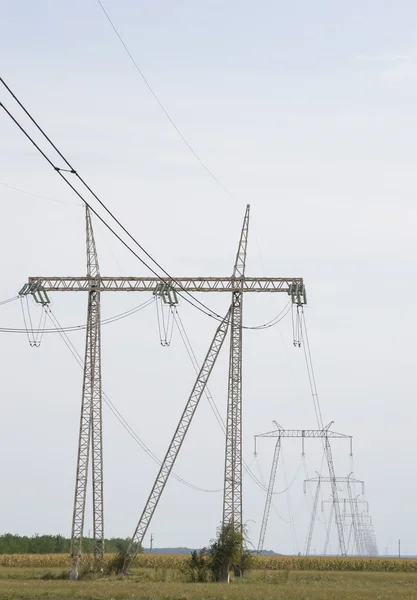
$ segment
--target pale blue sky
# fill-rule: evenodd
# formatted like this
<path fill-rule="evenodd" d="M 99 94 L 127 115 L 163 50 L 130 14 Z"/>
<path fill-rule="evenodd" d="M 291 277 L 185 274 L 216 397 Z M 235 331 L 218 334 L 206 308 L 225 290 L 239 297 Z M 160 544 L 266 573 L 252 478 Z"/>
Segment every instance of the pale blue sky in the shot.
<path fill-rule="evenodd" d="M 2 75 L 99 194 L 141 241 L 173 274 L 230 274 L 245 204 L 252 205 L 248 273 L 304 276 L 309 296 L 307 315 L 324 421 L 336 420 L 335 429 L 355 435 L 355 476 L 365 480 L 380 549 L 395 552 L 397 537 L 402 537 L 404 552 L 416 553 L 414 508 L 402 499 L 415 497 L 416 360 L 414 343 L 416 226 L 417 75 L 416 2 L 337 2 L 144 2 L 102 0 L 141 68 L 184 135 L 213 172 L 239 200 L 230 199 L 195 160 L 171 126 L 125 54 L 96 1 L 0 1 L 0 50 Z M 38 351 L 29 348 L 23 337 L 0 337 L 4 397 L 0 451 L 12 457 L 0 469 L 9 488 L 0 501 L 0 530 L 22 533 L 70 531 L 81 377 L 61 341 L 49 336 Z M 70 193 L 4 116 L 0 119 L 0 182 L 37 194 L 70 202 L 73 206 L 38 200 L 0 186 L 4 225 L 1 242 L 4 257 L 0 299 L 12 297 L 29 275 L 84 273 L 83 213 Z M 189 390 L 194 375 L 178 338 L 170 349 L 159 348 L 154 310 L 110 326 L 103 333 L 104 387 L 126 418 L 158 455 L 163 454 Z M 314 427 L 314 416 L 301 352 L 292 348 L 290 321 L 269 331 L 247 334 L 245 344 L 245 459 L 251 463 L 252 435 L 269 429 L 274 418 L 287 427 Z M 155 473 L 155 466 L 127 437 L 110 413 L 106 413 L 106 527 L 108 535 L 131 535 Z M 159 545 L 203 545 L 212 536 L 221 514 L 220 494 L 197 494 L 170 482 L 151 528 Z M 202 487 L 221 487 L 223 440 L 208 406 L 202 405 L 176 471 Z M 272 515 L 265 545 L 281 552 L 302 551 L 309 515 L 302 488 L 298 445 L 289 445 L 285 455 L 288 479 L 299 473 L 291 490 L 298 540 L 294 544 L 287 524 Z M 103 273 L 141 274 L 145 272 L 102 228 L 96 230 Z M 204 354 L 215 324 L 183 305 L 184 319 L 199 358 Z M 62 323 L 75 324 L 85 320 L 85 298 L 55 295 L 52 304 Z M 287 299 L 255 298 L 245 304 L 247 323 L 263 323 L 277 314 Z M 246 481 L 245 514 L 256 542 L 262 515 L 263 493 Z M 225 411 L 226 352 L 213 375 L 212 391 L 220 410 Z M 114 315 L 146 298 L 103 297 L 104 316 Z M 0 326 L 22 326 L 19 305 L 0 308 Z M 334 451 L 341 475 L 349 468 L 346 448 Z M 259 455 L 265 475 L 272 457 L 272 447 Z M 320 465 L 319 449 L 309 457 L 311 473 Z M 225 299 L 202 298 L 219 310 L 225 310 Z M 287 519 L 287 503 L 278 497 L 278 509 Z M 73 341 L 81 351 L 84 338 L 77 333 Z M 282 472 L 276 486 L 285 488 Z"/>

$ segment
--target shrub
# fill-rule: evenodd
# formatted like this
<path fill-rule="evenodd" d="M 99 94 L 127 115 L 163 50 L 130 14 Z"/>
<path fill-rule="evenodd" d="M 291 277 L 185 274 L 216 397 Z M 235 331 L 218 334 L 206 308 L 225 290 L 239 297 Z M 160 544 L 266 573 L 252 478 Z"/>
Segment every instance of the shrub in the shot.
<path fill-rule="evenodd" d="M 196 550 L 192 552 L 190 557 L 182 566 L 181 570 L 185 575 L 188 581 L 193 582 L 206 582 L 211 579 L 210 566 L 208 559 L 208 551 L 204 548 L 197 552 Z"/>

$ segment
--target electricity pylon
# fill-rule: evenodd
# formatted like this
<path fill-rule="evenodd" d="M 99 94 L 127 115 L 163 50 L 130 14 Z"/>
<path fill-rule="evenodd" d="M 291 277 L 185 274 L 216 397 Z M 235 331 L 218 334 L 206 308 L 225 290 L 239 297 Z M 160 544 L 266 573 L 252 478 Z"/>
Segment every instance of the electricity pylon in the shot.
<path fill-rule="evenodd" d="M 340 498 L 336 501 L 334 499 L 322 501 L 322 512 L 325 503 L 331 503 L 332 505 L 329 519 L 327 536 L 324 553 L 325 555 L 327 551 L 328 539 L 330 535 L 330 531 L 334 512 L 334 503 L 343 504 L 342 524 L 348 515 L 351 517 L 357 551 L 357 555 L 366 555 L 366 550 L 363 539 L 361 524 L 361 518 L 362 514 L 359 514 L 358 507 L 359 504 L 365 504 L 367 512 L 369 509 L 369 503 L 365 500 L 359 500 L 357 497 L 353 499 L 350 489 L 350 482 L 347 483 L 348 491 L 348 498 Z M 351 513 L 347 513 L 347 507 L 350 506 Z"/>
<path fill-rule="evenodd" d="M 377 556 L 378 554 L 376 539 L 371 516 L 363 512 L 359 513 L 360 527 L 360 534 L 363 542 L 363 546 L 361 550 L 357 550 L 356 554 L 362 556 Z M 354 531 L 355 521 L 358 517 L 357 512 L 352 512 L 344 514 L 344 518 L 351 519 L 348 548 L 350 547 L 350 542 L 351 532 Z"/>
<path fill-rule="evenodd" d="M 180 297 L 189 293 L 232 293 L 231 324 L 231 338 L 229 358 L 229 373 L 224 492 L 223 513 L 223 525 L 232 522 L 235 529 L 242 532 L 242 340 L 243 320 L 243 294 L 248 293 L 287 293 L 291 298 L 293 305 L 301 306 L 307 303 L 303 278 L 260 277 L 247 277 L 245 271 L 249 217 L 249 207 L 247 205 L 232 277 L 110 277 L 100 275 L 96 260 L 97 269 L 87 273 L 86 277 L 57 276 L 49 277 L 30 277 L 19 293 L 23 296 L 31 294 L 36 302 L 45 305 L 49 304 L 49 292 L 89 292 L 89 303 L 87 341 L 88 347 L 95 348 L 86 359 L 92 358 L 94 369 L 88 371 L 90 386 L 100 381 L 101 365 L 100 342 L 99 300 L 101 292 L 145 292 L 159 294 L 162 286 L 165 293 Z M 84 458 L 78 493 L 80 507 L 77 511 L 77 524 L 73 555 L 77 557 L 76 567 L 82 552 L 82 535 L 85 495 L 84 472 L 88 467 L 88 454 L 84 449 L 87 443 L 86 433 L 88 429 L 86 425 L 88 409 L 83 393 L 83 438 L 82 445 Z M 98 442 L 93 456 L 101 457 L 95 468 L 98 475 L 102 464 L 101 425 L 101 413 L 96 402 L 96 411 L 91 419 L 97 424 L 97 432 L 88 434 Z M 96 514 L 96 533 L 100 535 L 99 516 L 103 517 L 103 512 L 98 510 L 101 487 L 95 491 L 97 501 Z M 91 220 L 88 229 L 92 235 Z M 95 259 L 97 257 L 93 240 Z"/>
<path fill-rule="evenodd" d="M 318 502 L 318 491 L 322 483 L 331 483 L 332 499 L 332 505 L 335 517 L 339 540 L 339 545 L 342 557 L 347 555 L 347 550 L 344 538 L 343 520 L 340 510 L 340 502 L 338 496 L 338 485 L 341 483 L 346 483 L 348 488 L 348 494 L 350 489 L 350 483 L 362 483 L 362 490 L 364 487 L 364 481 L 353 479 L 350 475 L 346 477 L 336 477 L 334 473 L 333 462 L 329 466 L 330 477 L 324 477 L 319 475 L 318 477 L 304 480 L 304 493 L 306 490 L 306 483 L 311 482 L 317 483 L 316 496 L 316 500 L 313 506 L 311 521 L 306 551 L 306 555 L 309 555 L 314 525 L 316 517 Z M 325 450 L 326 458 L 329 453 L 329 449 Z M 357 529 L 354 531 L 355 535 L 355 539 L 357 539 Z"/>
<path fill-rule="evenodd" d="M 254 453 L 257 454 L 257 438 L 278 438 L 275 448 L 268 487 L 267 492 L 257 551 L 258 553 L 262 551 L 266 532 L 272 498 L 275 479 L 281 445 L 281 438 L 300 438 L 302 442 L 302 456 L 305 456 L 305 438 L 311 438 L 324 439 L 325 451 L 331 481 L 335 478 L 332 456 L 329 439 L 348 439 L 350 444 L 350 455 L 352 455 L 352 436 L 328 430 L 333 421 L 322 429 L 316 430 L 302 430 L 284 429 L 274 420 L 277 429 L 261 434 L 254 435 L 255 448 Z M 314 502 L 316 509 L 313 508 L 313 512 L 309 530 L 307 548 L 307 555 L 309 551 L 315 521 L 319 490 L 318 485 Z M 342 529 L 339 538 L 342 554 L 346 554 Z M 336 499 L 337 497 L 337 488 L 336 490 Z"/>

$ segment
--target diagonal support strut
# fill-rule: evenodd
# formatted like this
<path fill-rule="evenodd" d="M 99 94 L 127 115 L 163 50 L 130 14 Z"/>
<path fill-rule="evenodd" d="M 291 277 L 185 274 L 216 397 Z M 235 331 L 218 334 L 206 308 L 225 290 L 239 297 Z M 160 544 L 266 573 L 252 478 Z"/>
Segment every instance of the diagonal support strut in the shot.
<path fill-rule="evenodd" d="M 186 405 L 162 463 L 159 471 L 128 548 L 124 562 L 123 571 L 127 572 L 141 546 L 142 542 L 176 460 L 194 415 L 226 336 L 229 325 L 231 309 L 229 309 L 224 319 L 220 322 L 198 375 Z"/>

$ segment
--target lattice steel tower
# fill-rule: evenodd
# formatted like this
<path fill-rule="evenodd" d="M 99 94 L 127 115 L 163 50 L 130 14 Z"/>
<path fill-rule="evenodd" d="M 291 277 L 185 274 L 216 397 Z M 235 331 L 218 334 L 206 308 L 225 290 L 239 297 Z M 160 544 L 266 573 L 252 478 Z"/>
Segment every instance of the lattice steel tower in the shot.
<path fill-rule="evenodd" d="M 168 294 L 179 295 L 185 293 L 219 293 L 232 295 L 232 303 L 224 319 L 220 319 L 220 323 L 201 370 L 156 479 L 131 541 L 125 565 L 125 570 L 129 567 L 142 542 L 181 446 L 204 388 L 229 327 L 231 332 L 226 432 L 225 477 L 222 524 L 233 523 L 234 529 L 242 531 L 242 324 L 243 294 L 248 293 L 287 293 L 293 305 L 301 306 L 306 303 L 304 280 L 299 277 L 246 277 L 245 272 L 246 254 L 249 219 L 249 207 L 247 205 L 232 277 L 175 277 L 143 276 L 116 277 L 100 275 L 89 210 L 86 211 L 87 247 L 87 277 L 65 276 L 30 277 L 19 293 L 22 297 L 31 294 L 36 302 L 45 305 L 50 304 L 48 292 L 87 292 L 89 296 L 86 351 L 78 460 L 71 549 L 73 575 L 77 570 L 81 556 L 90 445 L 92 447 L 95 554 L 99 564 L 103 557 L 103 494 L 101 409 L 100 292 L 150 293 L 157 296 L 163 289 Z"/>

